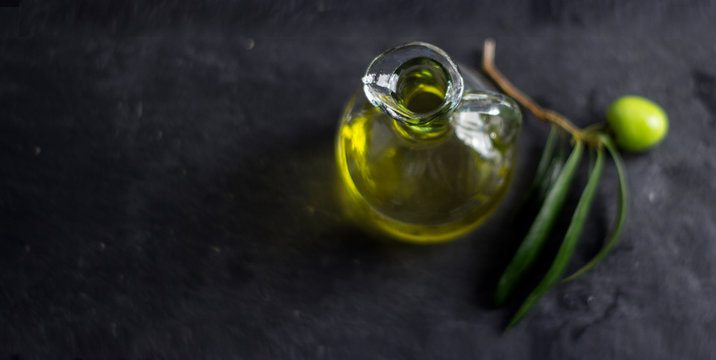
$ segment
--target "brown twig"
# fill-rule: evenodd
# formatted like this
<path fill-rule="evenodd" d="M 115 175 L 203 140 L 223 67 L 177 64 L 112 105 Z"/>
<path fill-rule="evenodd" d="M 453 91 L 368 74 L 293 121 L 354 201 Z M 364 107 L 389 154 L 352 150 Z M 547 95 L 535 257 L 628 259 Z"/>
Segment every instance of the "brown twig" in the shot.
<path fill-rule="evenodd" d="M 554 124 L 571 134 L 576 140 L 583 140 L 590 143 L 598 143 L 595 139 L 574 125 L 563 116 L 558 113 L 548 109 L 544 109 L 528 96 L 516 87 L 503 75 L 499 71 L 494 64 L 495 48 L 495 43 L 491 38 L 484 41 L 483 54 L 483 59 L 482 66 L 484 71 L 498 86 L 504 93 L 513 98 L 540 120 Z"/>

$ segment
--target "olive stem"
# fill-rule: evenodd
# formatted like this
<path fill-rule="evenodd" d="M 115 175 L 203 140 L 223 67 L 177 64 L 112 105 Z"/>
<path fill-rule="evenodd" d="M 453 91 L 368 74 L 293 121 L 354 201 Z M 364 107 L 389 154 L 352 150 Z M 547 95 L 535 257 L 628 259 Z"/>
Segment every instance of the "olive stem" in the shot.
<path fill-rule="evenodd" d="M 537 103 L 511 83 L 505 76 L 501 74 L 494 64 L 495 50 L 495 42 L 491 38 L 484 41 L 482 67 L 485 72 L 498 86 L 504 92 L 530 111 L 534 116 L 543 121 L 554 124 L 572 135 L 575 139 L 584 141 L 591 145 L 595 145 L 599 148 L 599 141 L 590 131 L 586 131 L 579 128 L 573 124 L 566 118 L 557 112 L 540 107 Z"/>

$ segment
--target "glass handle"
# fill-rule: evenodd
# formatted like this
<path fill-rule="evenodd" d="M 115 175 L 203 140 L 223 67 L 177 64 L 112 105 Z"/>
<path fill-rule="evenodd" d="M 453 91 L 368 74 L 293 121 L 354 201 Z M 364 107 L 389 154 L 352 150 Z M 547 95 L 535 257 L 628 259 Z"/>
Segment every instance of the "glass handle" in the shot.
<path fill-rule="evenodd" d="M 510 98 L 501 94 L 492 92 L 468 92 L 463 95 L 460 105 L 453 114 L 451 119 L 458 137 L 477 151 L 486 158 L 494 158 L 498 153 L 494 148 L 503 148 L 516 142 L 522 119 L 522 115 L 518 105 Z"/>

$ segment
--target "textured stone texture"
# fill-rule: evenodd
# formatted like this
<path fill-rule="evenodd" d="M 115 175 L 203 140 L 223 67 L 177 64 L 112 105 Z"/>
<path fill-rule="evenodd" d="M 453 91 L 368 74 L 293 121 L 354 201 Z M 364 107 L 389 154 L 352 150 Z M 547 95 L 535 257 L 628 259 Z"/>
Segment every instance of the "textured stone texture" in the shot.
<path fill-rule="evenodd" d="M 24 0 L 18 8 L 0 7 L 0 109 L 0 359 L 322 359 L 716 359 L 716 241 L 716 152 L 712 139 L 716 133 L 715 3 L 711 1 L 498 1 L 413 4 L 405 1 L 360 3 L 322 0 L 226 3 L 213 0 L 181 6 L 172 1 L 86 2 L 58 1 L 48 5 Z M 482 40 L 489 36 L 497 40 L 497 65 L 523 90 L 582 125 L 600 121 L 608 103 L 626 92 L 644 95 L 660 103 L 671 117 L 670 137 L 650 153 L 626 156 L 631 192 L 629 218 L 620 244 L 601 266 L 576 282 L 556 286 L 518 327 L 506 333 L 501 330 L 517 302 L 501 310 L 489 305 L 496 280 L 530 221 L 515 208 L 528 184 L 546 134 L 545 126 L 528 116 L 522 133 L 520 166 L 511 193 L 497 214 L 475 233 L 447 245 L 420 247 L 376 241 L 345 225 L 333 200 L 333 136 L 341 109 L 370 60 L 385 48 L 411 39 L 436 43 L 464 65 L 478 66 Z M 615 212 L 615 169 L 609 167 L 572 268 L 576 268 L 596 252 Z"/>

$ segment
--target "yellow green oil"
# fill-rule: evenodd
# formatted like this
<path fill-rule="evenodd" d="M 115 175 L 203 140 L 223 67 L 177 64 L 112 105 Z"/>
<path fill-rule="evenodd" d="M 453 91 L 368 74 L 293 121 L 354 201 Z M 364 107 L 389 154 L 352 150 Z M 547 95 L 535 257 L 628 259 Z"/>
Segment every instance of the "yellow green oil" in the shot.
<path fill-rule="evenodd" d="M 507 148 L 500 150 L 499 156 L 488 159 L 459 139 L 450 123 L 449 114 L 440 114 L 427 122 L 395 120 L 379 110 L 358 94 L 349 102 L 342 120 L 336 142 L 336 154 L 340 177 L 340 194 L 346 214 L 364 228 L 402 240 L 417 243 L 435 243 L 455 238 L 472 230 L 493 211 L 505 192 L 510 181 L 513 156 Z M 447 85 L 430 69 L 431 63 L 406 64 L 412 67 L 403 75 L 394 95 L 397 103 L 415 113 L 429 113 L 441 108 Z"/>
<path fill-rule="evenodd" d="M 403 106 L 412 112 L 418 114 L 429 113 L 439 108 L 443 103 L 448 86 L 447 75 L 443 73 L 444 69 L 434 61 L 426 58 L 417 58 L 407 62 L 397 69 L 396 73 L 400 74 L 400 79 L 393 96 L 399 106 Z"/>

